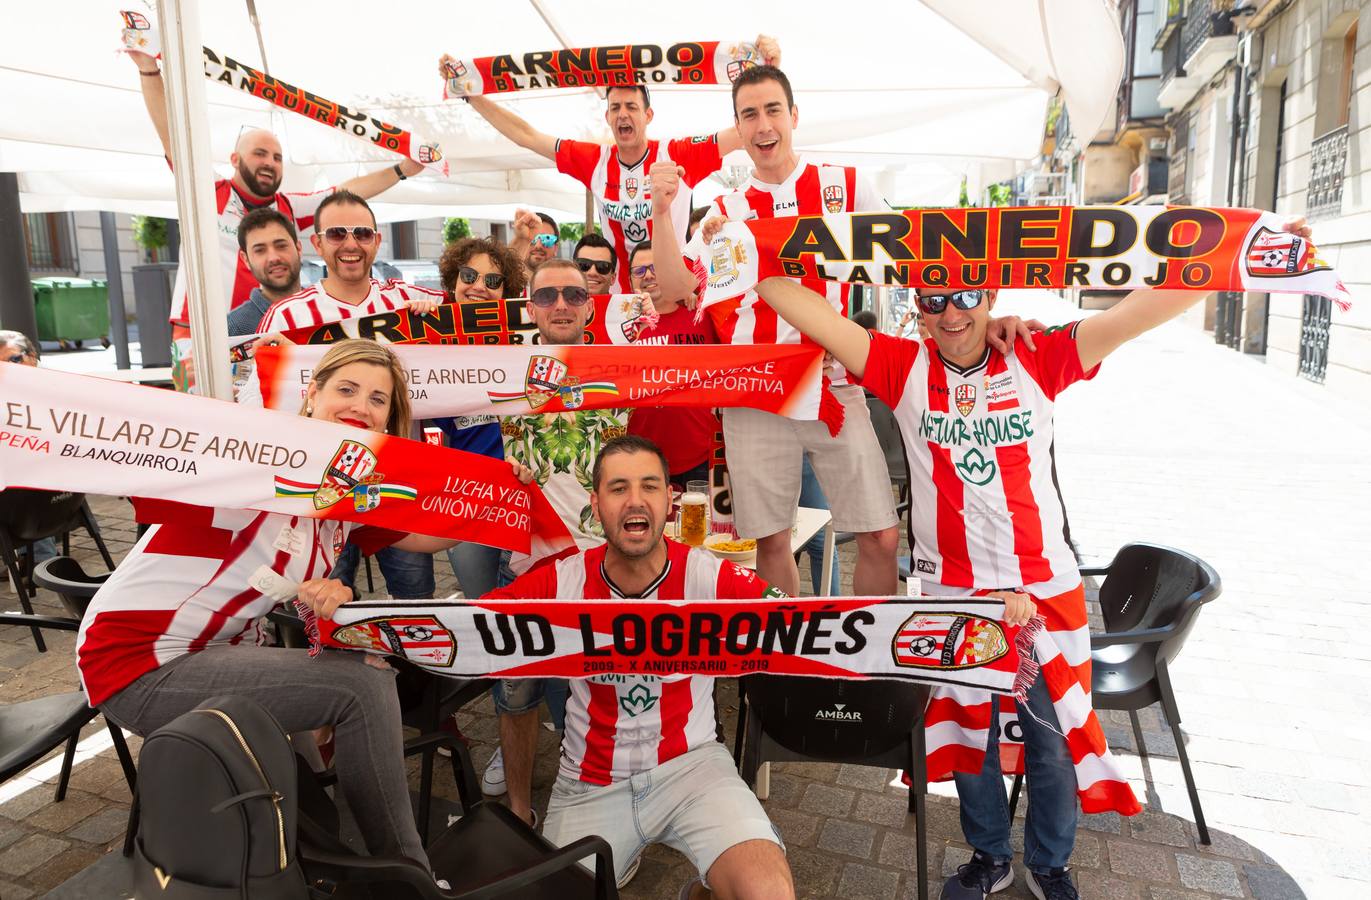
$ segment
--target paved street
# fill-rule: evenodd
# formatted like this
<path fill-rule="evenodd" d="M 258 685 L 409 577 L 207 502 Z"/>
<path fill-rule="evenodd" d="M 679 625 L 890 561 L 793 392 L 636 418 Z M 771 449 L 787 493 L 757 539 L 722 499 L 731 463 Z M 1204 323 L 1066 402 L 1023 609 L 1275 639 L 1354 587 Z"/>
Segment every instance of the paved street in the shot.
<path fill-rule="evenodd" d="M 1139 539 L 1174 545 L 1206 558 L 1223 577 L 1224 594 L 1206 608 L 1173 670 L 1187 743 L 1215 844 L 1199 846 L 1170 734 L 1155 707 L 1142 715 L 1147 756 L 1139 758 L 1125 715 L 1104 714 L 1112 744 L 1148 807 L 1139 817 L 1095 816 L 1083 821 L 1073 862 L 1084 897 L 1114 900 L 1194 900 L 1207 897 L 1348 898 L 1371 894 L 1371 731 L 1365 724 L 1371 708 L 1363 682 L 1371 678 L 1371 648 L 1355 636 L 1371 623 L 1371 592 L 1361 571 L 1371 554 L 1371 488 L 1362 466 L 1371 437 L 1371 399 L 1337 395 L 1214 344 L 1211 336 L 1185 325 L 1169 325 L 1119 351 L 1094 381 L 1068 390 L 1058 407 L 1057 458 L 1072 529 L 1084 560 L 1106 563 L 1120 544 Z M 889 771 L 842 765 L 774 765 L 768 811 L 784 836 L 801 896 L 859 898 L 913 897 L 913 821 L 904 815 L 906 795 Z M 78 764 L 66 802 L 51 803 L 56 761 L 0 787 L 0 899 L 38 897 L 94 863 L 121 841 L 129 794 L 108 750 Z M 0 631 L 0 687 L 7 702 L 74 688 L 70 636 L 54 637 L 49 654 L 37 655 L 26 630 Z M 929 801 L 930 864 L 936 880 L 965 860 L 953 793 L 943 785 Z M 691 873 L 683 857 L 659 848 L 650 851 L 625 898 L 673 898 Z M 92 498 L 115 558 L 126 552 L 134 535 L 126 502 Z M 488 699 L 461 714 L 460 722 L 482 764 L 494 748 L 495 722 Z M 1064 302 L 1041 294 L 1001 305 L 1054 323 L 1074 315 Z M 543 799 L 555 772 L 555 738 L 545 732 L 536 782 Z M 92 569 L 90 543 L 80 536 L 75 554 Z M 0 606 L 15 607 L 12 587 L 0 584 Z M 40 612 L 60 609 L 51 595 L 40 595 Z M 1030 897 L 1021 879 L 1003 897 Z M 453 582 L 440 556 L 440 591 Z M 453 793 L 440 767 L 439 793 Z"/>

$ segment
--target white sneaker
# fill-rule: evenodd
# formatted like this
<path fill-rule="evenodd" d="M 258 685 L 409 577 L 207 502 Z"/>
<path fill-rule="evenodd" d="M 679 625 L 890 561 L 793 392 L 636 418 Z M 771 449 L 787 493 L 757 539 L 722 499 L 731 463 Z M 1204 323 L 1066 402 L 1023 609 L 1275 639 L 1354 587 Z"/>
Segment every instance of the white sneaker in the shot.
<path fill-rule="evenodd" d="M 484 772 L 481 782 L 481 790 L 484 796 L 497 797 L 506 793 L 506 778 L 501 749 L 497 748 L 490 760 Z"/>
<path fill-rule="evenodd" d="M 639 870 L 642 857 L 641 852 L 631 862 L 621 878 L 617 881 L 617 888 L 622 889 L 626 887 L 636 876 Z"/>

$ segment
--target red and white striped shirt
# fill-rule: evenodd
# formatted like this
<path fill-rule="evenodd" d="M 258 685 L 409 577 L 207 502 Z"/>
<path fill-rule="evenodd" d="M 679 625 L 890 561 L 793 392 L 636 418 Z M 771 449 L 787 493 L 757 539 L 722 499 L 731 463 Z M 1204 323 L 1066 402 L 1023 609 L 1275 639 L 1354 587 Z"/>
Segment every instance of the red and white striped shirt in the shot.
<path fill-rule="evenodd" d="M 260 620 L 277 604 L 248 583 L 263 565 L 293 583 L 327 576 L 347 538 L 349 523 L 253 511 L 189 507 L 182 522 L 152 525 L 93 598 L 77 637 L 76 656 L 82 684 L 91 706 L 97 706 L 145 674 L 181 656 L 213 646 L 260 642 Z"/>
<path fill-rule="evenodd" d="M 1036 352 L 1019 341 L 1008 358 L 988 346 L 981 360 L 964 370 L 941 357 L 932 338 L 922 343 L 875 333 L 861 384 L 890 406 L 901 428 L 910 468 L 912 571 L 923 580 L 953 588 L 1000 589 L 1022 588 L 1035 596 L 1057 596 L 1081 583 L 1075 558 L 1063 535 L 1063 511 L 1051 474 L 1054 398 L 1070 384 L 1093 377 L 1098 368 L 1081 371 L 1074 325 L 1035 335 Z"/>
<path fill-rule="evenodd" d="M 685 169 L 684 183 L 692 187 L 721 168 L 722 162 L 716 135 L 670 140 L 663 149 L 659 140 L 650 140 L 645 156 L 633 165 L 627 165 L 619 157 L 617 146 L 563 139 L 557 142 L 556 165 L 559 172 L 572 176 L 584 184 L 597 199 L 601 224 L 615 249 L 620 293 L 632 293 L 629 277 L 629 255 L 635 246 L 651 237 L 652 206 L 648 178 L 650 167 L 657 161 L 672 161 Z M 678 241 L 684 243 L 690 212 L 690 191 L 680 190 L 673 202 L 672 220 L 676 227 Z"/>
<path fill-rule="evenodd" d="M 780 184 L 761 182 L 754 175 L 741 191 L 719 197 L 711 207 L 705 220 L 722 215 L 733 221 L 778 217 L 821 215 L 828 213 L 881 211 L 889 208 L 872 183 L 853 168 L 811 163 L 801 158 L 793 172 Z M 742 296 L 706 308 L 723 342 L 735 344 L 782 344 L 813 343 L 771 309 L 752 289 Z M 846 316 L 851 285 L 837 283 L 801 281 L 808 287 L 825 296 L 837 311 Z M 834 365 L 833 385 L 847 384 L 846 372 L 840 365 Z M 704 248 L 693 244 L 689 253 L 698 256 Z"/>
<path fill-rule="evenodd" d="M 335 188 L 309 193 L 276 193 L 272 199 L 259 202 L 240 193 L 229 178 L 215 181 L 215 190 L 219 237 L 218 266 L 224 283 L 229 310 L 248 300 L 249 293 L 260 285 L 240 255 L 237 234 L 240 221 L 249 211 L 266 206 L 273 206 L 294 223 L 299 231 L 312 227 L 318 206 Z M 181 324 L 189 324 L 188 291 L 184 266 L 177 270 L 170 321 Z"/>
<path fill-rule="evenodd" d="M 444 293 L 394 280 L 381 283 L 371 278 L 371 288 L 367 297 L 357 304 L 341 301 L 328 294 L 321 281 L 293 295 L 278 300 L 269 307 L 258 326 L 258 333 L 281 332 L 298 328 L 313 327 L 349 319 L 406 308 L 412 297 L 430 297 L 440 304 L 445 300 Z"/>
<path fill-rule="evenodd" d="M 685 675 L 647 676 L 606 674 L 571 680 L 561 753 L 560 773 L 587 783 L 605 785 L 631 777 L 717 739 L 713 697 L 714 677 Z M 641 594 L 628 599 L 676 601 L 687 599 L 757 599 L 767 594 L 769 587 L 752 572 L 702 550 L 667 540 L 668 562 L 658 578 Z M 485 595 L 490 599 L 610 599 L 626 597 L 607 576 L 603 566 L 608 545 L 602 545 L 533 570 L 506 587 Z"/>

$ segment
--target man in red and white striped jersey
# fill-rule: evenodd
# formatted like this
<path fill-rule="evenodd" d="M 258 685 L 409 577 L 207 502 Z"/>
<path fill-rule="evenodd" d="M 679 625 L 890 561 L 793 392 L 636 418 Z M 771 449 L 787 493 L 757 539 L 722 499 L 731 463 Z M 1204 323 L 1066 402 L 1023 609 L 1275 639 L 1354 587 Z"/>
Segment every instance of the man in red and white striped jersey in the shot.
<path fill-rule="evenodd" d="M 561 847 L 592 833 L 604 837 L 612 847 L 618 881 L 625 877 L 649 843 L 664 843 L 687 854 L 700 876 L 681 897 L 700 897 L 789 898 L 795 894 L 780 839 L 753 793 L 740 778 L 726 749 L 717 741 L 712 677 L 687 675 L 645 676 L 610 674 L 571 681 L 559 775 L 549 801 L 543 836 Z M 776 594 L 751 572 L 705 552 L 662 538 L 671 503 L 668 464 L 658 445 L 640 436 L 624 435 L 606 442 L 593 464 L 592 510 L 604 529 L 607 543 L 534 570 L 486 597 L 504 599 L 651 599 L 665 602 L 692 599 L 752 599 Z"/>
<path fill-rule="evenodd" d="M 844 406 L 845 422 L 838 436 L 830 435 L 824 422 L 799 422 L 751 409 L 728 409 L 723 412 L 723 430 L 733 498 L 735 524 L 740 535 L 758 539 L 757 571 L 770 583 L 789 593 L 799 593 L 799 576 L 790 547 L 791 528 L 802 485 L 802 460 L 806 453 L 832 507 L 834 528 L 856 534 L 857 555 L 852 588 L 858 596 L 887 596 L 896 592 L 898 533 L 889 477 L 861 389 L 849 384 L 840 366 L 831 371 L 833 393 Z M 743 190 L 717 200 L 705 219 L 704 233 L 715 220 L 879 210 L 888 207 L 870 182 L 850 167 L 817 164 L 801 157 L 793 147 L 793 130 L 799 118 L 786 74 L 769 65 L 746 70 L 733 84 L 736 126 L 755 169 Z M 674 223 L 684 226 L 671 199 L 681 193 L 679 170 L 660 163 L 652 169 L 656 228 L 670 232 L 654 242 L 657 279 L 667 295 L 693 296 L 698 282 L 683 260 Z M 708 308 L 722 342 L 739 344 L 800 343 L 800 336 L 751 291 L 742 297 Z M 836 310 L 846 315 L 849 286 L 819 284 Z M 705 245 L 703 233 L 696 235 L 690 253 Z"/>
<path fill-rule="evenodd" d="M 664 142 L 647 138 L 646 129 L 654 115 L 647 86 L 613 87 L 607 91 L 605 120 L 613 136 L 614 145 L 555 138 L 539 131 L 521 117 L 482 94 L 462 97 L 507 139 L 554 162 L 560 172 L 572 176 L 588 188 L 597 200 L 602 230 L 615 247 L 620 293 L 629 293 L 628 257 L 635 245 L 652 237 L 652 206 L 647 174 L 654 163 L 668 160 L 684 168 L 686 182 L 692 187 L 719 169 L 724 156 L 743 145 L 737 129 L 732 127 L 710 135 L 681 138 Z M 775 39 L 764 35 L 757 38 L 758 51 L 767 64 L 779 66 L 780 50 Z M 684 191 L 676 198 L 678 239 L 683 242 L 690 209 L 689 191 Z M 439 65 L 445 76 L 451 57 L 444 56 Z"/>
<path fill-rule="evenodd" d="M 1056 397 L 1073 383 L 1093 378 L 1102 360 L 1125 342 L 1180 314 L 1205 295 L 1194 291 L 1134 291 L 1110 309 L 1089 318 L 1018 341 L 1008 356 L 990 345 L 987 335 L 996 291 L 919 288 L 917 301 L 932 338 L 916 341 L 869 332 L 841 316 L 821 296 L 788 279 L 769 278 L 757 290 L 785 320 L 833 354 L 861 384 L 893 408 L 908 456 L 912 500 L 908 534 L 914 571 L 927 595 L 1018 589 L 1031 596 L 1059 653 L 1040 662 L 1041 675 L 1018 710 L 1034 811 L 1026 823 L 1023 862 L 1035 897 L 1072 900 L 1078 896 L 1068 869 L 1079 811 L 1137 813 L 1137 800 L 1108 760 L 1104 733 L 1093 710 L 1082 721 L 1061 721 L 1054 703 L 1070 693 L 1091 693 L 1090 646 L 1084 591 L 1074 556 L 1063 535 L 1060 503 L 1052 479 L 1050 453 Z M 997 703 L 981 693 L 936 690 L 927 714 L 929 778 L 954 774 L 960 800 L 962 828 L 974 855 L 944 887 L 943 898 L 980 900 L 1012 883 L 1010 828 L 1002 778 Z M 1286 228 L 1309 237 L 1301 219 Z"/>

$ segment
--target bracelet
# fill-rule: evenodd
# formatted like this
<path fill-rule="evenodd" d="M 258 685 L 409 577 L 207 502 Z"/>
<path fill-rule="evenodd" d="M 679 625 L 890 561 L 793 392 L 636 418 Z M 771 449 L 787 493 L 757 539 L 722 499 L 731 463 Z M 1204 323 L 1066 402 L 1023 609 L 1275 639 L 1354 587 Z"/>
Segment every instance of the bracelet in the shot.
<path fill-rule="evenodd" d="M 160 77 L 162 73 L 161 73 L 160 69 L 155 69 L 151 71 L 145 71 L 140 69 L 139 72 L 142 77 Z"/>
<path fill-rule="evenodd" d="M 398 178 L 398 179 L 402 181 L 407 179 L 407 177 L 403 172 L 399 163 L 396 163 L 393 167 L 394 172 Z"/>

